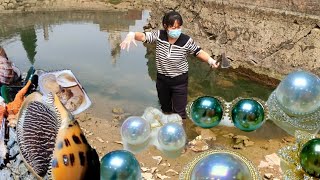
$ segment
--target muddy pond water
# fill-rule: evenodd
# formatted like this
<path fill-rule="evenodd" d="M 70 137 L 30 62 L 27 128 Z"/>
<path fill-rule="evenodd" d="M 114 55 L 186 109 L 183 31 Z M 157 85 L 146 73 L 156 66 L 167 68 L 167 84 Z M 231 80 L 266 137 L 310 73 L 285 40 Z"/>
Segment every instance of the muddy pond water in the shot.
<path fill-rule="evenodd" d="M 129 31 L 143 31 L 143 27 L 147 22 L 149 11 L 130 10 L 123 12 L 77 12 L 50 12 L 44 13 L 10 14 L 1 16 L 0 43 L 5 49 L 9 57 L 23 73 L 32 65 L 37 69 L 48 71 L 64 69 L 71 69 L 87 92 L 93 103 L 91 109 L 97 117 L 104 118 L 110 106 L 119 106 L 132 114 L 141 114 L 147 106 L 159 107 L 155 84 L 156 71 L 153 46 L 146 46 L 139 42 L 137 47 L 132 46 L 129 52 L 120 50 L 119 45 Z M 189 87 L 189 97 L 193 98 L 201 95 L 211 95 L 220 96 L 230 101 L 237 97 L 256 97 L 266 100 L 274 88 L 258 83 L 238 74 L 236 70 L 221 69 L 210 72 L 209 66 L 190 56 Z"/>

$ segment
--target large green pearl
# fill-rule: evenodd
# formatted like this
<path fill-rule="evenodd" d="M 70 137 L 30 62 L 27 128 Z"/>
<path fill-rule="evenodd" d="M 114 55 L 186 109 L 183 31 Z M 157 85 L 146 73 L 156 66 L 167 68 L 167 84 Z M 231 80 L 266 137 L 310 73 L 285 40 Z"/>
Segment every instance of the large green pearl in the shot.
<path fill-rule="evenodd" d="M 189 117 L 194 123 L 194 124 L 203 128 L 211 128 L 219 124 L 222 118 L 223 113 L 223 109 L 221 104 L 219 100 L 216 98 L 208 96 L 203 96 L 198 98 L 192 103 L 192 104 L 189 111 Z"/>
<path fill-rule="evenodd" d="M 135 157 L 131 152 L 123 150 L 117 150 L 110 152 L 104 156 L 101 160 L 100 169 L 100 179 L 105 180 L 116 180 L 120 179 L 127 180 L 141 180 L 141 172 L 139 163 Z"/>
<path fill-rule="evenodd" d="M 248 132 L 253 131 L 259 128 L 263 124 L 264 120 L 264 111 L 263 107 L 260 103 L 255 100 L 251 99 L 241 99 L 233 106 L 232 111 L 232 120 L 235 126 L 241 130 L 244 131 Z"/>
<path fill-rule="evenodd" d="M 315 138 L 317 139 L 313 139 L 307 142 L 303 147 L 300 154 L 300 163 L 304 171 L 310 175 L 317 178 L 320 178 L 320 138 Z"/>

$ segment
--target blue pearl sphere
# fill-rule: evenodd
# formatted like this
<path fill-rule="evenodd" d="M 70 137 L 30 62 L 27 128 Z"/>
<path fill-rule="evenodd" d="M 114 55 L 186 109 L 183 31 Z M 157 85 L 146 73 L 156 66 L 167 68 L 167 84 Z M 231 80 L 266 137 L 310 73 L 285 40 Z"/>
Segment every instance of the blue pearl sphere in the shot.
<path fill-rule="evenodd" d="M 310 175 L 317 178 L 320 178 L 320 138 L 316 138 L 309 141 L 304 145 L 300 153 L 300 163 L 304 171 Z"/>
<path fill-rule="evenodd" d="M 251 175 L 250 170 L 246 164 L 239 158 L 231 154 L 222 152 L 220 153 L 210 154 L 198 162 L 193 169 L 191 173 L 191 179 L 194 180 L 208 179 L 231 180 L 247 180 L 252 179 Z"/>
<path fill-rule="evenodd" d="M 253 131 L 261 127 L 264 121 L 264 111 L 263 107 L 260 103 L 255 100 L 251 99 L 241 99 L 233 106 L 232 111 L 232 120 L 235 126 L 240 130 L 248 132 Z"/>
<path fill-rule="evenodd" d="M 277 100 L 284 112 L 292 116 L 303 115 L 308 114 L 314 112 L 320 108 L 320 78 L 315 75 L 311 73 L 304 71 L 297 71 L 292 73 L 291 73 L 284 78 L 281 82 L 275 91 L 276 97 Z"/>
<path fill-rule="evenodd" d="M 107 154 L 101 159 L 100 170 L 100 179 L 105 180 L 129 179 L 135 180 L 139 180 L 142 178 L 141 175 L 140 165 L 132 153 L 129 152 L 124 150 L 117 150 L 111 152 Z"/>
<path fill-rule="evenodd" d="M 196 125 L 203 128 L 211 128 L 219 124 L 222 118 L 223 113 L 223 109 L 221 104 L 219 100 L 217 98 L 208 96 L 203 96 L 198 98 L 193 102 L 188 111 L 188 115 L 195 125 Z"/>
<path fill-rule="evenodd" d="M 172 122 L 168 122 L 170 123 L 167 123 L 159 129 L 158 135 L 157 137 L 159 144 L 161 148 L 167 151 L 175 151 L 179 150 L 185 146 L 186 140 L 186 134 L 183 128 L 180 124 Z"/>
<path fill-rule="evenodd" d="M 140 117 L 136 116 L 131 116 L 124 121 L 121 127 L 121 135 L 123 140 L 129 144 L 136 145 L 144 143 L 149 137 L 151 132 L 151 130 L 150 123 L 148 122 L 144 119 Z"/>

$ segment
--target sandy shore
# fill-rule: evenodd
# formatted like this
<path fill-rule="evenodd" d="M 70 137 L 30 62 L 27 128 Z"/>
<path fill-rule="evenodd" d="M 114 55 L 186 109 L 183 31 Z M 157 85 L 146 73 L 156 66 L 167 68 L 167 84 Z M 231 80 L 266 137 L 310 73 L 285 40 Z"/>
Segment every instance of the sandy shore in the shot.
<path fill-rule="evenodd" d="M 269 162 L 265 158 L 265 156 L 276 153 L 280 147 L 286 146 L 288 143 L 292 143 L 295 140 L 271 122 L 266 122 L 263 127 L 254 132 L 243 132 L 233 127 L 220 126 L 206 130 L 200 128 L 196 128 L 190 120 L 188 120 L 187 127 L 188 131 L 187 132 L 188 140 L 190 141 L 200 134 L 204 135 L 210 133 L 211 138 L 213 139 L 204 141 L 208 144 L 209 149 L 220 148 L 224 148 L 235 151 L 243 155 L 252 161 L 256 167 L 261 166 L 262 161 L 269 163 L 269 167 L 265 167 L 259 168 L 260 173 L 263 177 L 266 174 L 271 173 L 274 178 L 267 178 L 270 179 L 281 179 L 280 167 Z M 121 142 L 120 130 L 121 124 L 125 118 L 124 117 L 118 121 L 113 118 L 117 116 L 110 111 L 110 116 L 105 119 L 96 118 L 90 111 L 81 114 L 76 117 L 84 131 L 91 145 L 96 148 L 101 159 L 106 154 L 111 151 L 123 149 Z M 145 176 L 149 175 L 149 179 L 164 179 L 166 175 L 172 179 L 178 179 L 180 173 L 184 166 L 194 158 L 199 155 L 200 152 L 196 152 L 189 146 L 186 152 L 177 158 L 171 158 L 167 157 L 155 147 L 151 146 L 142 152 L 135 154 L 142 167 Z M 251 143 L 247 147 L 243 146 L 235 146 L 235 139 L 231 137 L 237 135 L 242 135 L 248 138 Z M 160 155 L 162 159 L 161 162 L 157 162 Z"/>

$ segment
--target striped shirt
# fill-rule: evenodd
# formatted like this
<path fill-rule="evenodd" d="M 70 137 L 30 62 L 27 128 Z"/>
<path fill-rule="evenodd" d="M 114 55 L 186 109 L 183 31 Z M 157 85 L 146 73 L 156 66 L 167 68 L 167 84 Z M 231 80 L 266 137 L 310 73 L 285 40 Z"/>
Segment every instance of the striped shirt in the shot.
<path fill-rule="evenodd" d="M 173 45 L 168 42 L 168 36 L 166 30 L 156 30 L 158 31 L 145 32 L 145 36 L 146 38 L 145 43 L 156 43 L 156 66 L 158 73 L 171 77 L 175 77 L 184 73 L 188 72 L 188 63 L 186 58 L 188 54 L 193 54 L 196 56 L 198 55 L 201 49 L 193 40 L 193 39 L 186 35 L 182 33 Z"/>

